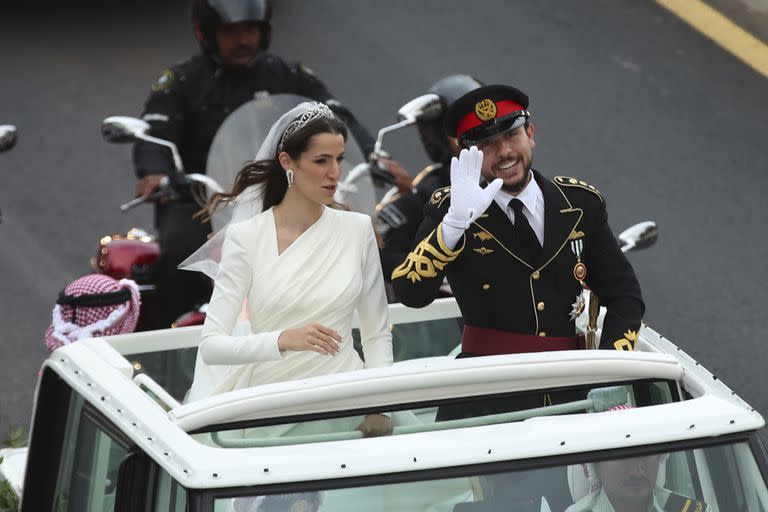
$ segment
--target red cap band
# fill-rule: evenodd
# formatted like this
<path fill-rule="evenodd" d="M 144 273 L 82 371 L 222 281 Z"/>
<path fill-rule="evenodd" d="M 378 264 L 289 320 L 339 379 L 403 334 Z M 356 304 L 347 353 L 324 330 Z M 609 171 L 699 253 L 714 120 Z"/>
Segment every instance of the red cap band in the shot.
<path fill-rule="evenodd" d="M 461 118 L 457 125 L 456 134 L 457 138 L 467 131 L 477 127 L 492 119 L 500 118 L 518 111 L 526 111 L 521 105 L 511 100 L 502 100 L 494 102 L 493 100 L 487 99 L 478 102 L 475 106 L 474 111 Z"/>

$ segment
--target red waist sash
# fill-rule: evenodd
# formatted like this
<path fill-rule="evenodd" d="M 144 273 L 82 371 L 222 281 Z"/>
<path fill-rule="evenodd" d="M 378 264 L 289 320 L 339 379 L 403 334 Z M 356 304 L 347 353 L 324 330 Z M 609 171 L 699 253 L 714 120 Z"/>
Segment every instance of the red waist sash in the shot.
<path fill-rule="evenodd" d="M 518 333 L 465 325 L 462 338 L 462 352 L 480 355 L 494 355 L 561 350 L 570 350 L 585 349 L 584 335 L 569 337 L 552 337 Z"/>

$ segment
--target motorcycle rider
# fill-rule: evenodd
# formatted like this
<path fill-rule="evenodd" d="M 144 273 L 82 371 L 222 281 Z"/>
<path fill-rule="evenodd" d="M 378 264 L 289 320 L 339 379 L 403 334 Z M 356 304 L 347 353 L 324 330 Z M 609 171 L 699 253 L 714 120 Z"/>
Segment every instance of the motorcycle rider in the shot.
<path fill-rule="evenodd" d="M 437 114 L 420 118 L 416 124 L 421 142 L 432 163 L 421 171 L 413 180 L 410 191 L 398 194 L 378 205 L 375 225 L 382 242 L 380 254 L 384 276 L 388 281 L 394 269 L 406 258 L 423 218 L 423 207 L 435 190 L 450 185 L 450 158 L 459 154 L 456 140 L 448 138 L 443 128 L 444 112 L 451 103 L 468 92 L 483 85 L 470 75 L 458 74 L 442 78 L 431 86 L 428 92 L 440 97 L 442 109 Z"/>
<path fill-rule="evenodd" d="M 202 51 L 188 60 L 163 71 L 154 84 L 144 109 L 143 119 L 150 124 L 152 136 L 171 141 L 177 145 L 185 170 L 189 172 L 204 172 L 210 145 L 219 127 L 228 115 L 260 92 L 297 94 L 328 104 L 348 125 L 367 155 L 373 147 L 373 138 L 339 102 L 334 99 L 324 84 L 306 67 L 297 63 L 289 63 L 268 52 L 272 28 L 270 0 L 193 0 L 191 10 L 194 33 Z M 182 193 L 178 200 L 156 202 L 155 225 L 158 232 L 161 255 L 155 267 L 155 279 L 161 311 L 158 328 L 168 327 L 180 315 L 194 306 L 207 301 L 211 292 L 211 283 L 202 273 L 179 271 L 176 266 L 205 242 L 211 230 L 210 225 L 193 219 L 193 215 L 199 208 L 188 193 Z M 175 169 L 170 151 L 163 146 L 139 141 L 134 147 L 133 157 L 137 179 L 136 195 L 148 198 L 157 190 L 161 179 Z"/>

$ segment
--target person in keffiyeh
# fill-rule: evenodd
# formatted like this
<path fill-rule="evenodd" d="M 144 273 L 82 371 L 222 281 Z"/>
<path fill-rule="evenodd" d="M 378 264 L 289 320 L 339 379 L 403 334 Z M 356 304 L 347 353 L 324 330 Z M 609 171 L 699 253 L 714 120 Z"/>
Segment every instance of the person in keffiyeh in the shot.
<path fill-rule="evenodd" d="M 140 294 L 135 282 L 128 279 L 116 280 L 103 274 L 90 274 L 77 279 L 71 283 L 60 293 L 52 312 L 52 322 L 45 332 L 44 339 L 47 348 L 52 351 L 62 346 L 81 339 L 134 332 L 137 324 L 140 306 Z"/>

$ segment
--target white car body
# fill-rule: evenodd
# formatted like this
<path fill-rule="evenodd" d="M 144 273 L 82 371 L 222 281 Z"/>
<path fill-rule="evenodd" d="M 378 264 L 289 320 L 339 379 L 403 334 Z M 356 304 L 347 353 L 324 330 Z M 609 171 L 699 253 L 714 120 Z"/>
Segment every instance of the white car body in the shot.
<path fill-rule="evenodd" d="M 585 454 L 605 451 L 615 457 L 665 446 L 715 442 L 719 439 L 749 439 L 759 466 L 763 465 L 756 432 L 765 425 L 762 417 L 718 379 L 663 336 L 644 326 L 634 352 L 601 350 L 550 352 L 454 360 L 449 356 L 414 359 L 386 368 L 357 371 L 245 389 L 182 405 L 144 373 L 137 374 L 131 355 L 197 347 L 200 326 L 79 341 L 55 351 L 45 362 L 35 401 L 29 470 L 44 476 L 26 475 L 37 495 L 46 481 L 68 488 L 61 478 L 76 478 L 82 460 L 76 452 L 68 474 L 61 462 L 51 462 L 50 476 L 41 470 L 44 455 L 34 450 L 37 442 L 64 461 L 68 450 L 81 451 L 83 423 L 68 419 L 64 429 L 54 428 L 53 403 L 42 395 L 56 389 L 82 408 L 89 420 L 110 435 L 95 435 L 86 450 L 89 467 L 103 470 L 103 481 L 88 491 L 90 510 L 131 510 L 115 504 L 114 488 L 121 484 L 110 459 L 112 437 L 127 451 L 138 454 L 155 473 L 152 510 L 233 510 L 205 494 L 210 491 L 242 493 L 237 489 L 251 489 L 253 495 L 308 487 L 338 489 L 351 481 L 347 491 L 323 491 L 326 498 L 322 510 L 347 510 L 340 504 L 361 498 L 369 510 L 399 510 L 403 505 L 372 504 L 361 482 L 419 480 L 426 474 L 449 474 L 464 466 L 481 475 L 485 468 L 519 463 L 545 467 L 550 461 L 578 461 Z M 557 408 L 528 419 L 433 430 L 434 404 L 457 398 L 574 386 L 596 388 L 622 383 L 666 381 L 681 400 L 623 410 L 559 415 Z M 217 430 L 232 430 L 258 420 L 288 418 L 292 421 L 344 411 L 371 412 L 414 403 L 414 415 L 427 426 L 398 426 L 393 436 L 362 439 L 353 432 L 301 440 L 287 444 L 280 439 L 234 441 L 251 447 L 224 448 L 201 440 L 204 434 L 189 435 L 213 425 L 231 425 Z M 419 311 L 391 304 L 390 317 L 395 325 L 459 317 L 454 299 L 442 299 Z M 0 473 L 17 491 L 23 488 L 27 449 L 4 450 Z M 702 448 L 691 448 L 690 462 L 695 460 L 698 491 L 713 510 L 729 511 L 714 490 L 709 490 Z M 751 480 L 745 510 L 768 510 L 764 479 L 750 472 Z M 423 496 L 413 498 L 413 510 L 452 510 L 459 502 L 428 501 L 433 484 L 422 483 Z M 479 500 L 479 492 L 470 485 L 459 500 Z M 32 510 L 33 497 L 23 497 L 24 510 Z M 585 494 L 568 481 L 574 499 Z M 171 498 L 184 492 L 184 509 Z M 550 510 L 544 498 L 540 510 Z"/>

